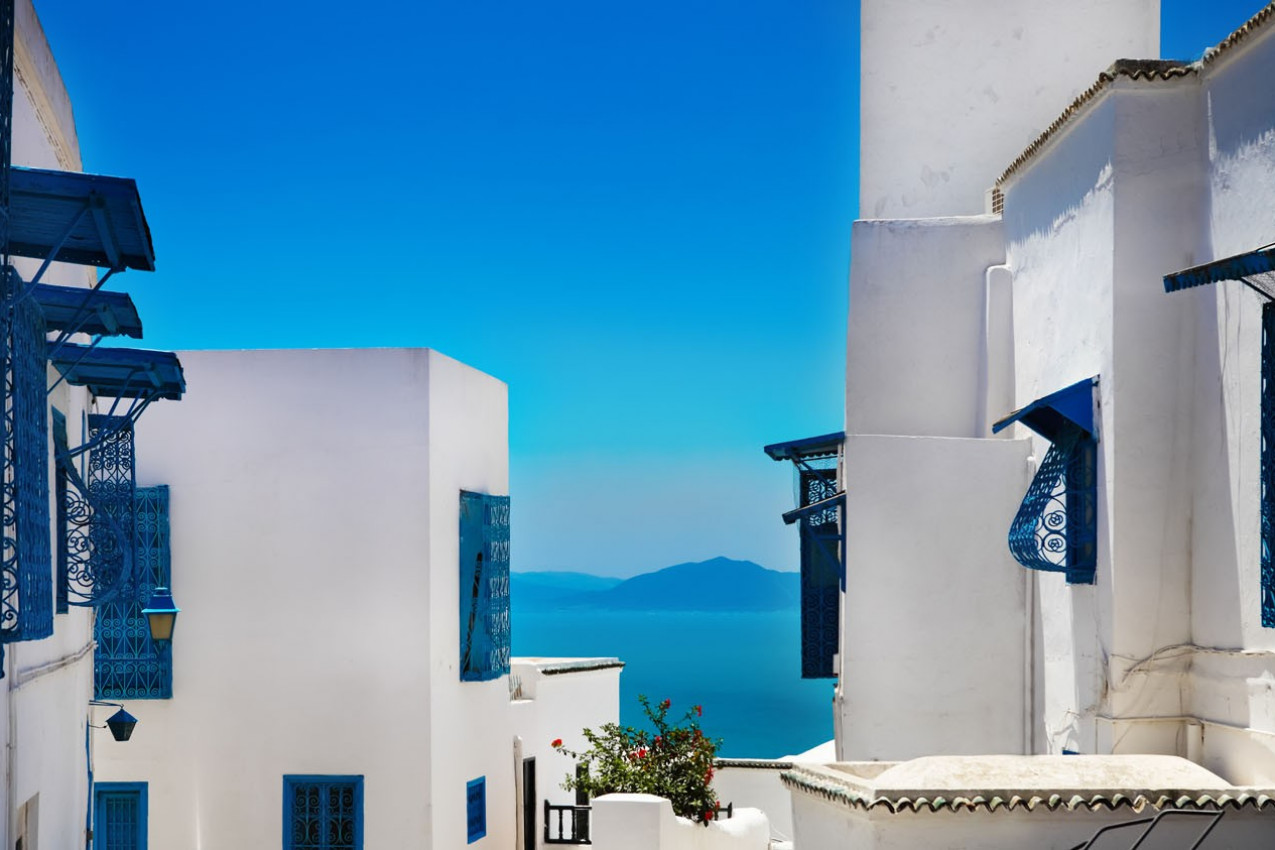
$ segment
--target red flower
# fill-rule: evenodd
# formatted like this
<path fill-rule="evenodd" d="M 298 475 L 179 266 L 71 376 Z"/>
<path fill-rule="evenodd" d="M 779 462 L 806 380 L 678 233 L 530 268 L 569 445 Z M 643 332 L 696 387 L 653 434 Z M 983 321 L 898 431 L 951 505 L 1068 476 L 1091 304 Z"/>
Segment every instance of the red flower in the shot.
<path fill-rule="evenodd" d="M 702 705 L 694 705 L 693 709 L 697 716 L 702 717 Z"/>
<path fill-rule="evenodd" d="M 714 776 L 714 772 L 711 767 L 707 769 L 704 779 L 706 784 L 710 782 Z"/>
<path fill-rule="evenodd" d="M 704 820 L 707 821 L 712 820 L 714 816 L 714 812 L 711 810 L 707 810 L 704 815 Z"/>
<path fill-rule="evenodd" d="M 671 706 L 671 700 L 666 698 L 661 704 L 661 709 L 668 710 Z"/>
<path fill-rule="evenodd" d="M 555 748 L 559 748 L 563 746 L 563 741 L 560 737 L 551 741 L 551 747 Z"/>

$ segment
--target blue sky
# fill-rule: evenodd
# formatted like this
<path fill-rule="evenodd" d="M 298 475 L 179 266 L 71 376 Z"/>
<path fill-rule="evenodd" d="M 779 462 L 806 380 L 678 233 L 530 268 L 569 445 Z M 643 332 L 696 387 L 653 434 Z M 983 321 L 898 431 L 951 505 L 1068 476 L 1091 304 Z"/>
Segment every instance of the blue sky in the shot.
<path fill-rule="evenodd" d="M 149 346 L 163 349 L 428 345 L 509 382 L 515 569 L 575 569 L 621 576 L 722 554 L 785 570 L 796 567 L 796 540 L 777 515 L 792 506 L 790 473 L 761 454 L 761 445 L 841 428 L 850 225 L 857 206 L 858 4 L 833 0 L 611 0 L 311 3 L 36 0 L 74 104 L 86 170 L 136 177 L 155 239 L 158 271 L 120 279 L 142 309 Z M 1258 2 L 1164 0 L 1162 55 L 1193 59 L 1261 7 Z"/>

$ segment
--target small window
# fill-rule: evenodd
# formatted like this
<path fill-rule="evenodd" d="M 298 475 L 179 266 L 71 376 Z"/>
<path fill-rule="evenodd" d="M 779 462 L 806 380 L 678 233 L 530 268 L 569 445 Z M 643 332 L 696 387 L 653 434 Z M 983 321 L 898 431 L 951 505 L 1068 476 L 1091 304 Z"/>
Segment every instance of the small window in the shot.
<path fill-rule="evenodd" d="M 467 843 L 471 844 L 486 836 L 485 776 L 467 782 L 466 797 L 467 827 Z"/>
<path fill-rule="evenodd" d="M 363 850 L 363 776 L 334 776 L 284 775 L 283 780 L 283 850 Z"/>

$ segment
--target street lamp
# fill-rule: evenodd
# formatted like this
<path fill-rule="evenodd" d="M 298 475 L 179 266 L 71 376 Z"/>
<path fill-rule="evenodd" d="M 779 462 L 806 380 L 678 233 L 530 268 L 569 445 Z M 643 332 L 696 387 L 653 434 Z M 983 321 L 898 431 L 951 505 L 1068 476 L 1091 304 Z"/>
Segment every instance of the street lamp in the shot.
<path fill-rule="evenodd" d="M 180 610 L 175 605 L 170 590 L 166 587 L 156 587 L 153 592 L 146 607 L 141 611 L 148 619 L 152 640 L 161 651 L 170 644 L 174 630 L 176 617 Z"/>

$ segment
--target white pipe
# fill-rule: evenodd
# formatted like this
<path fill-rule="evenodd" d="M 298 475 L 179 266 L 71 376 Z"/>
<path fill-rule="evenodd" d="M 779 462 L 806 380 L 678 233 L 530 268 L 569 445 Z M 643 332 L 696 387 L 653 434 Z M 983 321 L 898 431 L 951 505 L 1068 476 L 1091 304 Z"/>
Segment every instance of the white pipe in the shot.
<path fill-rule="evenodd" d="M 42 665 L 17 672 L 11 690 L 16 690 L 33 680 L 52 673 L 76 663 L 92 653 L 97 645 L 95 641 L 91 641 L 74 653 Z"/>

